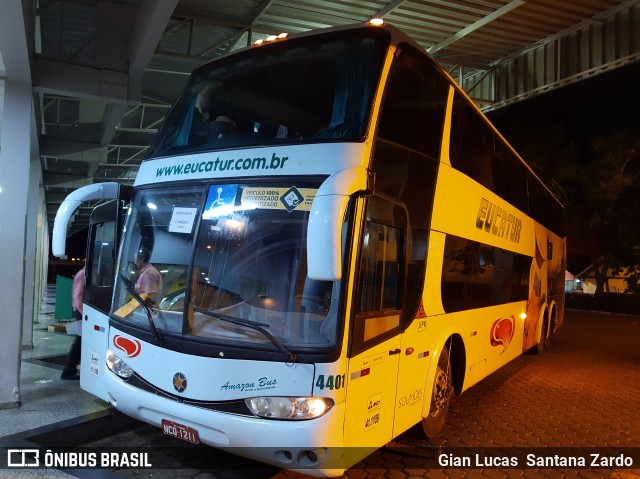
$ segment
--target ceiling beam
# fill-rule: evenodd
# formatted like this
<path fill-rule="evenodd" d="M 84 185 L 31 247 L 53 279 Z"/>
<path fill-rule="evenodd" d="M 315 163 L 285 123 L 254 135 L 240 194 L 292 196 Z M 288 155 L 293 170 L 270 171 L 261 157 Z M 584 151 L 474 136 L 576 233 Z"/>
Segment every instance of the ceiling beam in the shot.
<path fill-rule="evenodd" d="M 267 0 L 263 2 L 255 13 L 249 24 L 240 28 L 239 30 L 229 37 L 213 45 L 198 53 L 198 56 L 202 57 L 206 55 L 227 43 L 229 43 L 229 47 L 226 51 L 230 51 L 246 32 L 248 35 L 248 39 L 250 43 L 253 31 L 253 27 L 274 2 L 276 0 Z"/>
<path fill-rule="evenodd" d="M 82 98 L 101 99 L 116 103 L 133 104 L 137 100 L 135 91 L 131 91 L 128 75 L 124 73 L 105 69 L 98 69 L 40 57 L 36 57 L 33 61 L 33 85 L 34 91 Z"/>
<path fill-rule="evenodd" d="M 130 44 L 130 53 L 129 74 L 131 78 L 141 79 L 144 73 L 145 69 L 149 63 L 176 7 L 179 0 L 143 0 L 140 6 L 134 22 Z"/>
<path fill-rule="evenodd" d="M 401 5 L 407 1 L 405 0 L 393 0 L 384 8 L 380 10 L 375 14 L 374 14 L 372 18 L 382 18 L 396 9 Z"/>
<path fill-rule="evenodd" d="M 128 105 L 110 103 L 106 108 L 104 112 L 101 124 L 100 145 L 107 146 L 114 137 L 116 129 L 128 109 Z"/>
<path fill-rule="evenodd" d="M 131 36 L 129 40 L 129 52 L 128 81 L 131 89 L 135 90 L 133 96 L 136 101 L 140 100 L 141 84 L 141 79 L 155 51 L 165 29 L 179 0 L 143 0 L 138 10 L 133 24 Z M 128 109 L 128 104 L 119 102 L 109 104 L 106 108 L 102 120 L 102 127 L 99 141 L 102 146 L 107 146 L 114 136 L 118 125 Z"/>
<path fill-rule="evenodd" d="M 63 187 L 75 189 L 88 185 L 93 183 L 93 177 L 81 177 L 77 175 L 70 175 L 51 173 L 43 173 L 43 179 L 44 183 L 50 185 L 54 185 L 58 187 Z"/>
<path fill-rule="evenodd" d="M 175 7 L 179 0 L 143 0 L 134 19 L 128 54 L 130 59 L 127 72 L 106 68 L 93 68 L 37 56 L 33 63 L 33 81 L 34 91 L 51 93 L 82 98 L 102 99 L 121 105 L 132 105 L 140 99 L 141 79 Z M 100 143 L 105 144 L 115 131 L 115 126 L 126 110 L 121 108 L 112 108 L 107 113 L 105 126 Z"/>
<path fill-rule="evenodd" d="M 49 157 L 69 159 L 82 161 L 81 157 L 83 152 L 96 151 L 100 149 L 100 144 L 95 142 L 83 141 L 75 141 L 51 138 L 47 137 L 41 137 L 40 142 L 40 155 L 44 157 Z M 81 158 L 77 158 L 79 154 Z M 88 154 L 86 158 L 90 158 Z"/>
<path fill-rule="evenodd" d="M 520 6 L 525 3 L 525 0 L 512 0 L 512 1 L 488 15 L 471 24 L 447 38 L 427 49 L 430 54 L 434 54 L 453 43 L 484 26 L 503 15 Z"/>
<path fill-rule="evenodd" d="M 60 204 L 65 200 L 69 193 L 55 192 L 45 192 L 46 201 L 47 205 Z M 55 205 L 55 211 L 57 212 L 58 207 Z M 49 209 L 49 206 L 46 207 Z"/>

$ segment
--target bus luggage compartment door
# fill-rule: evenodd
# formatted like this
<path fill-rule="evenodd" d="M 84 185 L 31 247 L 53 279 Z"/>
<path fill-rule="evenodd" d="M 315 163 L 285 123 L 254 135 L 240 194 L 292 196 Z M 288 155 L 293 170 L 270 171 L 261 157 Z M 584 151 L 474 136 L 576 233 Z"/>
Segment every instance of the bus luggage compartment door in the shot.
<path fill-rule="evenodd" d="M 395 336 L 352 358 L 349 363 L 349 372 L 345 421 L 345 446 L 359 448 L 380 447 L 392 439 L 396 393 L 396 380 L 398 371 L 399 355 L 395 353 L 400 347 L 400 336 Z"/>

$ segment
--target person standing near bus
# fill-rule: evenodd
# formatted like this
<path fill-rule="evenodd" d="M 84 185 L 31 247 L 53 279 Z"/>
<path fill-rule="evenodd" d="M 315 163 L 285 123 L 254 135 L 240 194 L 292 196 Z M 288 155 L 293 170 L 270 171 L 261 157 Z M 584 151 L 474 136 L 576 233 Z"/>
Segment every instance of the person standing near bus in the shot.
<path fill-rule="evenodd" d="M 77 335 L 69 351 L 66 364 L 60 376 L 62 380 L 80 380 L 77 370 L 81 357 L 81 335 Z M 85 277 L 85 267 L 83 267 L 73 276 L 72 301 L 73 314 L 74 320 L 82 321 L 84 287 Z"/>
<path fill-rule="evenodd" d="M 151 252 L 147 249 L 142 248 L 137 255 L 135 263 L 139 273 L 139 275 L 135 285 L 135 289 L 138 294 L 148 294 L 153 302 L 162 289 L 162 277 L 158 270 L 153 265 L 149 263 Z"/>

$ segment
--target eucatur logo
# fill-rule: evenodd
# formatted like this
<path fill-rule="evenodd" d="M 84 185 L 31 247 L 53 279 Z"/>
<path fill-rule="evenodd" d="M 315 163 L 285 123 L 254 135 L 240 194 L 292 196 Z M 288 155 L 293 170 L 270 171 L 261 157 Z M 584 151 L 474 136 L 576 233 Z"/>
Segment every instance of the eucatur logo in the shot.
<path fill-rule="evenodd" d="M 141 345 L 139 341 L 126 338 L 119 335 L 115 335 L 113 339 L 113 343 L 116 348 L 121 350 L 126 353 L 127 358 L 133 358 L 139 355 L 141 351 Z"/>
<path fill-rule="evenodd" d="M 174 374 L 173 379 L 173 385 L 177 392 L 183 392 L 186 390 L 187 386 L 187 380 L 186 376 L 182 373 L 178 372 Z"/>
<path fill-rule="evenodd" d="M 512 340 L 514 333 L 514 328 L 515 320 L 513 316 L 508 317 L 510 318 L 502 318 L 495 321 L 491 327 L 490 336 L 491 345 L 495 347 L 501 346 L 503 348 L 500 354 L 502 354 L 509 346 Z"/>

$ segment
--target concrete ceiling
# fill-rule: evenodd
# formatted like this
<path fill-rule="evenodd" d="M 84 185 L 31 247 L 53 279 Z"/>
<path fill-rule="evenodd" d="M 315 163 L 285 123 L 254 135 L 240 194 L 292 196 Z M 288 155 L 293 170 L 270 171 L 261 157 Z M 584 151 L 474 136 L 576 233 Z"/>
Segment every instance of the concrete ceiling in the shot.
<path fill-rule="evenodd" d="M 31 83 L 33 88 L 39 148 L 50 230 L 59 204 L 71 190 L 92 182 L 115 181 L 131 184 L 153 136 L 193 67 L 272 34 L 301 31 L 365 21 L 379 16 L 408 33 L 436 58 L 486 111 L 494 109 L 640 59 L 640 0 L 573 0 L 565 3 L 554 0 L 350 0 L 70 0 L 4 0 L 0 8 L 0 33 L 6 37 L 0 44 L 0 96 L 4 79 Z M 76 213 L 70 232 L 85 227 L 93 204 Z M 10 31 L 19 17 L 25 20 L 18 34 Z M 26 41 L 12 36 L 26 35 Z"/>

